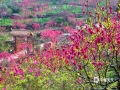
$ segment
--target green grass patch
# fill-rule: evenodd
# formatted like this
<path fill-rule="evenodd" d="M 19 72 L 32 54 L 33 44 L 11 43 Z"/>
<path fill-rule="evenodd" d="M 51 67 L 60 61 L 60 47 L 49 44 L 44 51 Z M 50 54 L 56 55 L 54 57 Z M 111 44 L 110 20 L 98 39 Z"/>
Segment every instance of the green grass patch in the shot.
<path fill-rule="evenodd" d="M 49 19 L 51 18 L 39 18 L 41 19 L 35 18 L 34 21 L 39 23 L 43 24 L 51 20 Z"/>
<path fill-rule="evenodd" d="M 9 19 L 0 19 L 0 26 L 11 26 L 12 25 L 12 21 Z"/>
<path fill-rule="evenodd" d="M 81 6 L 76 6 L 78 7 L 71 9 L 73 10 L 68 11 L 71 13 L 82 13 L 81 8 Z"/>
<path fill-rule="evenodd" d="M 67 10 L 72 8 L 72 6 L 70 5 L 63 5 L 62 8 L 63 10 Z"/>
<path fill-rule="evenodd" d="M 46 12 L 46 14 L 57 14 L 59 12 L 56 10 L 57 11 L 53 10 L 49 12 Z"/>
<path fill-rule="evenodd" d="M 78 6 L 74 8 L 70 5 L 62 5 L 62 7 L 55 5 L 51 5 L 51 7 L 56 6 L 56 9 L 51 11 L 52 12 L 48 12 L 45 14 L 54 14 L 61 13 L 63 11 L 68 11 L 70 13 L 81 13 L 82 11 L 81 10 L 81 6 Z"/>
<path fill-rule="evenodd" d="M 47 14 L 53 14 L 62 13 L 60 12 L 68 10 L 73 9 L 71 7 L 73 6 L 69 5 L 62 5 L 62 7 L 55 5 L 51 5 L 51 7 L 56 6 L 56 9 L 46 13 Z"/>

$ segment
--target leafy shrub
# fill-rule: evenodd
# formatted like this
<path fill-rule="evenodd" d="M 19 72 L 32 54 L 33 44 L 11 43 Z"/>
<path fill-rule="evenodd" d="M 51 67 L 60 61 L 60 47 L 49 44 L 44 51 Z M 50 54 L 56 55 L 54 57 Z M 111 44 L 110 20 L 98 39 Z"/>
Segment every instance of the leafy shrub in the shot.
<path fill-rule="evenodd" d="M 0 52 L 8 51 L 8 50 L 10 47 L 10 45 L 6 44 L 5 43 L 6 40 L 7 42 L 9 35 L 0 35 Z"/>
<path fill-rule="evenodd" d="M 11 9 L 12 13 L 20 13 L 20 7 L 17 7 L 19 6 L 12 4 L 14 3 L 10 3 L 9 5 L 8 3 L 8 8 Z"/>
<path fill-rule="evenodd" d="M 60 23 L 64 23 L 66 21 L 62 18 L 57 18 L 55 21 L 55 22 Z"/>

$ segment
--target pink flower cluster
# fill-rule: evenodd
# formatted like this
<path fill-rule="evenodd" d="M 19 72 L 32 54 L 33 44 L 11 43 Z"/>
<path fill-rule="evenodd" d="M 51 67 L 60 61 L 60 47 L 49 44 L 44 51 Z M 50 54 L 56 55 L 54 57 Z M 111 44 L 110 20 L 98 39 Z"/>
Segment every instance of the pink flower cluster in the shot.
<path fill-rule="evenodd" d="M 100 70 L 103 65 L 103 63 L 101 62 L 93 62 L 92 64 L 98 69 L 96 70 Z"/>
<path fill-rule="evenodd" d="M 52 30 L 45 30 L 41 32 L 42 38 L 48 38 L 52 40 L 53 42 L 57 40 L 57 38 L 61 33 L 62 35 L 61 31 L 55 30 L 56 31 Z"/>
<path fill-rule="evenodd" d="M 40 24 L 38 23 L 33 23 L 32 26 L 34 30 L 39 30 L 40 28 Z"/>
<path fill-rule="evenodd" d="M 14 22 L 13 24 L 13 28 L 15 28 L 19 29 L 17 28 L 21 29 L 25 29 L 26 27 L 27 26 L 20 22 Z"/>
<path fill-rule="evenodd" d="M 7 52 L 4 52 L 0 53 L 0 59 L 3 58 L 10 57 L 8 56 L 12 55 Z"/>

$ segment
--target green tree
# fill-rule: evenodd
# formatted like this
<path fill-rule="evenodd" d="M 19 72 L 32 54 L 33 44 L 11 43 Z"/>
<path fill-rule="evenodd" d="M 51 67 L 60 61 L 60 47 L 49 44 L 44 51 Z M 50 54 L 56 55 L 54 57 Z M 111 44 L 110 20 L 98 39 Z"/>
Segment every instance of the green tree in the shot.
<path fill-rule="evenodd" d="M 9 36 L 8 37 L 8 33 L 7 35 L 0 35 L 0 52 L 8 51 L 8 50 L 10 46 L 10 45 L 5 44 L 5 41 L 7 41 Z"/>

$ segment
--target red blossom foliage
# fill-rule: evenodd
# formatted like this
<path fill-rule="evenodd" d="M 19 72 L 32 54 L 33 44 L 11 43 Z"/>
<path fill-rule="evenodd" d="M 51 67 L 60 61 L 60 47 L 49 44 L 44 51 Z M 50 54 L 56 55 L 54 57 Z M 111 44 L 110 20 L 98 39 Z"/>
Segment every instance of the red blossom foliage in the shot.
<path fill-rule="evenodd" d="M 25 7 L 29 6 L 30 2 L 29 0 L 23 0 L 21 4 L 23 6 L 27 6 Z"/>
<path fill-rule="evenodd" d="M 39 30 L 41 26 L 40 25 L 39 23 L 33 23 L 32 26 L 34 30 Z"/>
<path fill-rule="evenodd" d="M 59 31 L 57 30 L 53 31 L 55 30 L 45 30 L 41 32 L 42 38 L 48 38 L 52 40 L 53 42 L 57 40 L 57 37 L 61 34 L 63 34 Z"/>
<path fill-rule="evenodd" d="M 6 58 L 10 56 L 10 55 L 12 55 L 7 52 L 4 52 L 0 53 L 0 58 Z"/>
<path fill-rule="evenodd" d="M 14 22 L 13 24 L 13 28 L 21 29 L 25 29 L 26 27 L 27 26 L 20 22 Z"/>

